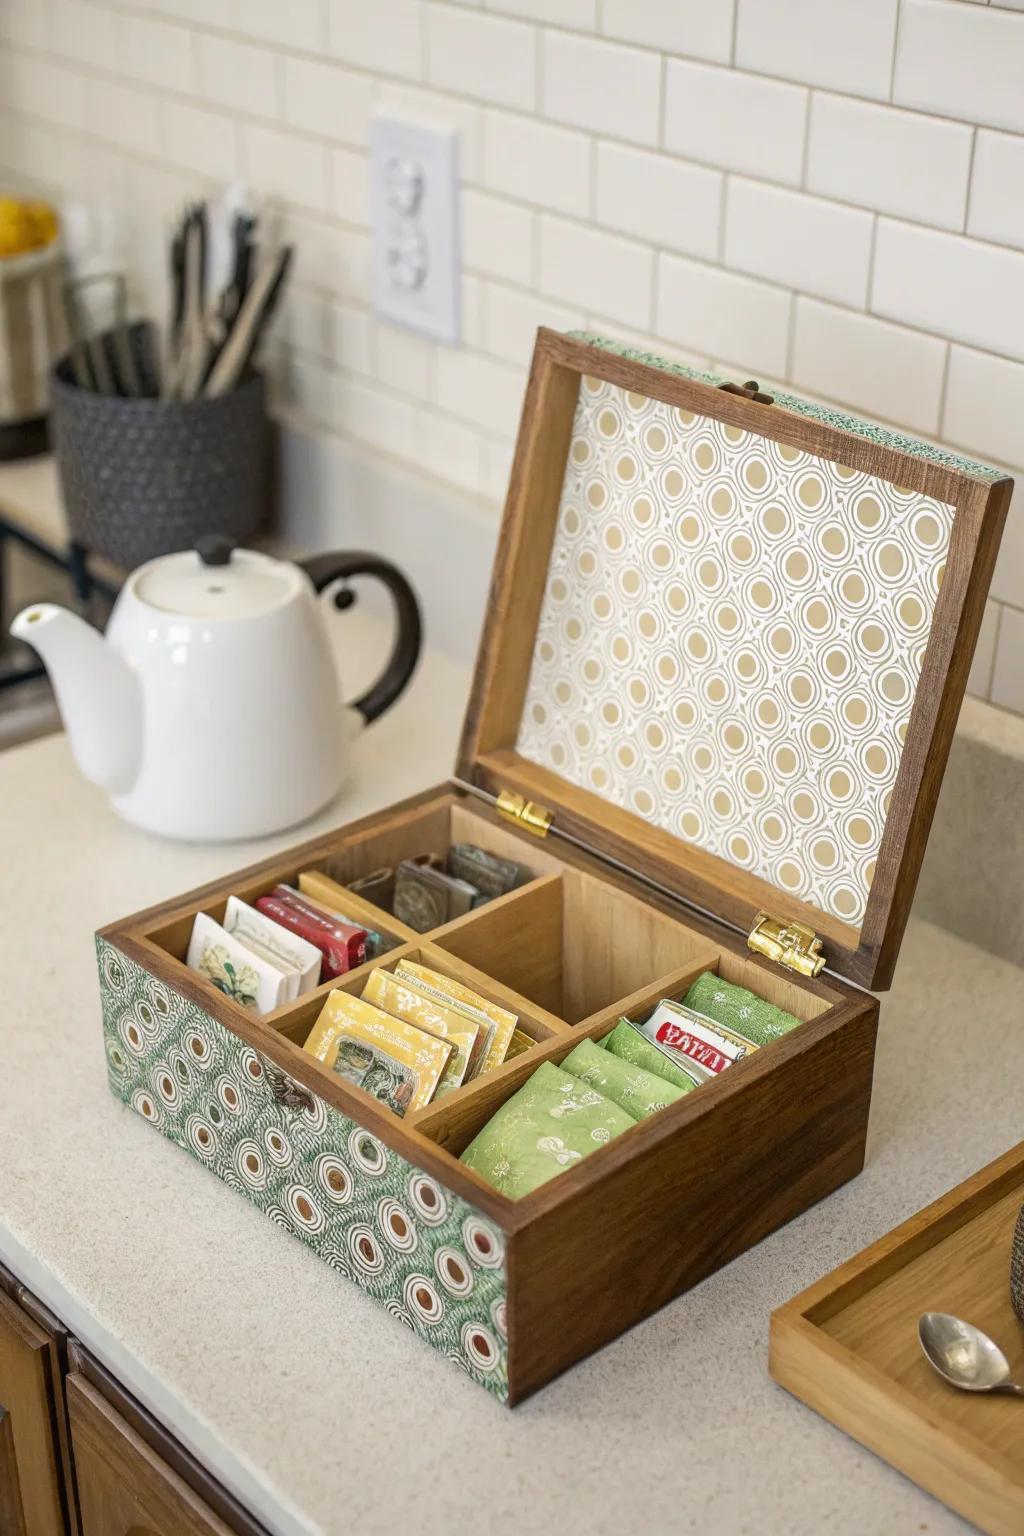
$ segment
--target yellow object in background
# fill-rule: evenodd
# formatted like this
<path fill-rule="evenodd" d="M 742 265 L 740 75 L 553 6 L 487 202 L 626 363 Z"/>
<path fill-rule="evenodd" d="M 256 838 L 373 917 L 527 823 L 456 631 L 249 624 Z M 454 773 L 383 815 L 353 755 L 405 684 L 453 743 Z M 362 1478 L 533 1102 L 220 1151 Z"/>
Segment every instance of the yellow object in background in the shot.
<path fill-rule="evenodd" d="M 46 247 L 56 240 L 58 232 L 58 218 L 52 206 L 44 202 L 22 200 L 10 197 L 0 197 L 0 258 L 13 257 Z"/>

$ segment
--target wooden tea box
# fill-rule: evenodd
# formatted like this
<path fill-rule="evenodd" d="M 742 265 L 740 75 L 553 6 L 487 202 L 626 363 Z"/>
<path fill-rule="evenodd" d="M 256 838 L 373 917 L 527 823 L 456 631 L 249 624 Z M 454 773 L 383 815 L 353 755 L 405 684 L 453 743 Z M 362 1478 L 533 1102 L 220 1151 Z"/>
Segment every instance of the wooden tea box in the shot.
<path fill-rule="evenodd" d="M 994 471 L 825 409 L 629 353 L 609 343 L 539 331 L 456 778 L 445 785 L 103 930 L 97 944 L 110 1084 L 118 1096 L 503 1401 L 517 1402 L 850 1179 L 863 1166 L 878 1007 L 867 991 L 890 985 L 1013 486 Z M 353 897 L 348 909 L 392 937 L 385 968 L 410 955 L 514 1010 L 534 1045 L 511 1061 L 402 1119 L 301 1049 L 332 985 L 360 994 L 369 965 L 259 1018 L 184 966 L 193 918 L 330 864 L 342 883 L 405 859 L 469 841 L 525 865 L 533 877 L 512 892 L 423 935 Z M 545 1061 L 559 1062 L 582 1037 L 601 1038 L 621 1016 L 643 1020 L 662 997 L 679 997 L 707 970 L 795 1013 L 802 1024 L 518 1200 L 504 1197 L 458 1159 L 495 1110 Z"/>

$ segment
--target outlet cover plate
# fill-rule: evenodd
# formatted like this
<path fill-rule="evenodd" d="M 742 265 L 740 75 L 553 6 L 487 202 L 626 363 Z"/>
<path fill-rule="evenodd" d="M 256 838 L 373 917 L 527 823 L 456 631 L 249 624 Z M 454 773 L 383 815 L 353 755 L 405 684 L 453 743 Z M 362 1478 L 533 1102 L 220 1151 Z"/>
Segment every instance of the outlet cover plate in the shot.
<path fill-rule="evenodd" d="M 379 116 L 371 124 L 371 170 L 373 237 L 373 307 L 378 316 L 446 343 L 457 344 L 460 338 L 458 159 L 458 136 L 453 130 Z"/>

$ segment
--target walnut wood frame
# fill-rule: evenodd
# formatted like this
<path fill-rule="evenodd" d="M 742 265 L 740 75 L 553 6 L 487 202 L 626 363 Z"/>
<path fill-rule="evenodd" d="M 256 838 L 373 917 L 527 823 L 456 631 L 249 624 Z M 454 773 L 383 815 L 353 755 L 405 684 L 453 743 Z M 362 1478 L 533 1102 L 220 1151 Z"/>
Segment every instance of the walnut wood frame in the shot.
<path fill-rule="evenodd" d="M 994 482 L 895 449 L 780 408 L 616 355 L 542 328 L 538 334 L 521 421 L 472 695 L 459 755 L 459 776 L 493 794 L 509 787 L 556 810 L 555 827 L 749 932 L 761 908 L 808 923 L 824 936 L 828 968 L 861 985 L 880 991 L 891 983 L 970 666 L 1013 483 L 1005 478 Z M 863 922 L 859 930 L 606 801 L 521 757 L 515 750 L 556 524 L 580 378 L 591 375 L 634 392 L 727 423 L 936 498 L 956 508 L 949 553 Z"/>
<path fill-rule="evenodd" d="M 569 844 L 540 843 L 455 785 L 440 787 L 101 930 L 101 937 L 177 992 L 189 998 L 329 1105 L 347 1115 L 491 1219 L 504 1233 L 507 1245 L 510 1402 L 516 1402 L 734 1257 L 856 1174 L 863 1166 L 878 1010 L 875 1000 L 839 981 L 784 976 L 771 963 L 749 954 L 741 938 Z M 554 871 L 578 872 L 678 926 L 693 942 L 686 964 L 574 1027 L 521 998 L 537 1043 L 519 1057 L 403 1121 L 323 1066 L 299 1045 L 322 999 L 299 1001 L 260 1019 L 221 994 L 163 946 L 169 933 L 179 947 L 196 910 L 214 907 L 232 892 L 253 894 L 343 851 L 400 835 L 425 815 L 457 807 L 480 821 L 480 839 L 514 839 L 523 863 L 538 870 L 532 889 L 542 892 Z M 642 1123 L 521 1201 L 506 1198 L 458 1161 L 457 1153 L 476 1126 L 544 1060 L 559 1060 L 581 1039 L 610 1029 L 620 1010 L 653 1006 L 662 985 L 680 994 L 700 971 L 715 966 L 772 998 L 788 998 L 804 1023 L 786 1037 L 740 1061 L 718 1079 Z M 414 942 L 440 955 L 473 914 Z M 488 976 L 463 963 L 460 973 L 488 985 Z"/>

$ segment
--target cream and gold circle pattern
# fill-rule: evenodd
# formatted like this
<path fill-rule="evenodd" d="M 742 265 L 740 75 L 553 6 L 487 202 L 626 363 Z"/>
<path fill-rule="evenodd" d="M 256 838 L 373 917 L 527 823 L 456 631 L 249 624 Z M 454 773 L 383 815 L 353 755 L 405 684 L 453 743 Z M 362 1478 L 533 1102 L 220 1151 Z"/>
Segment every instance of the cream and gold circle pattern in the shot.
<path fill-rule="evenodd" d="M 587 378 L 581 388 L 518 746 L 522 755 L 853 925 L 863 918 L 952 531 L 954 508 L 847 467 Z"/>

